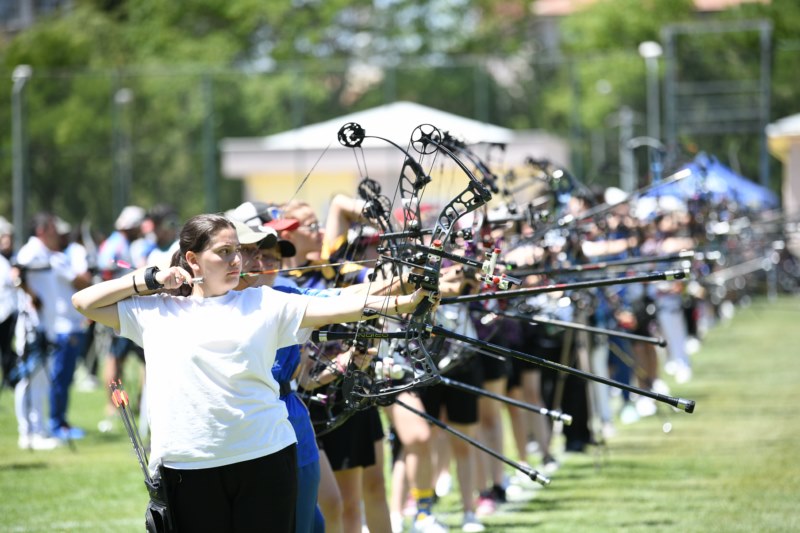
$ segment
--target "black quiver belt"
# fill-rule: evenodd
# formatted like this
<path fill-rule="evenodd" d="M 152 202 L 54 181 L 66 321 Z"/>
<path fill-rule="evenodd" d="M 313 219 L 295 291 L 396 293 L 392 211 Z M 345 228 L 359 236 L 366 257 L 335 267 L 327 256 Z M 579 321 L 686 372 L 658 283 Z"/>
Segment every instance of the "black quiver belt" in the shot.
<path fill-rule="evenodd" d="M 145 484 L 147 488 L 150 498 L 146 510 L 145 517 L 146 531 L 149 533 L 177 533 L 175 522 L 171 512 L 171 508 L 169 504 L 168 491 L 163 465 L 159 465 L 159 469 L 157 475 L 153 477 L 152 482 L 145 480 Z"/>

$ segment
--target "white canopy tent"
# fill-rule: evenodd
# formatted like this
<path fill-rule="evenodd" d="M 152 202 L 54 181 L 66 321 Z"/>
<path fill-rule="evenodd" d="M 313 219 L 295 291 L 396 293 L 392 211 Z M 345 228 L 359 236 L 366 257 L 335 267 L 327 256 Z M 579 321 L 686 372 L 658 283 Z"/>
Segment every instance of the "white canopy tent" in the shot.
<path fill-rule="evenodd" d="M 782 200 L 784 216 L 788 220 L 795 220 L 800 213 L 800 112 L 781 119 L 767 126 L 766 131 L 769 151 L 783 163 Z M 787 225 L 787 232 L 790 236 L 787 245 L 794 255 L 800 257 L 800 237 L 798 239 L 797 222 Z"/>
<path fill-rule="evenodd" d="M 362 126 L 367 134 L 388 139 L 406 149 L 413 130 L 423 124 L 430 124 L 467 143 L 499 143 L 507 146 L 502 158 L 508 166 L 520 166 L 527 157 L 546 157 L 559 164 L 567 165 L 569 155 L 566 142 L 554 136 L 538 132 L 520 132 L 445 112 L 410 102 L 396 102 L 269 136 L 253 138 L 228 138 L 221 141 L 222 172 L 225 177 L 245 180 L 245 200 L 258 200 L 270 202 L 283 202 L 293 197 L 307 201 L 322 215 L 332 196 L 338 192 L 353 195 L 362 171 L 382 184 L 385 193 L 391 196 L 398 179 L 403 160 L 402 152 L 382 141 L 366 139 L 363 144 L 366 169 L 359 167 L 352 149 L 341 146 L 336 137 L 340 129 L 345 123 L 354 122 Z M 473 147 L 478 155 L 486 155 L 487 144 Z M 295 197 L 295 192 L 307 175 L 307 183 Z M 446 196 L 450 190 L 436 189 L 441 195 Z"/>

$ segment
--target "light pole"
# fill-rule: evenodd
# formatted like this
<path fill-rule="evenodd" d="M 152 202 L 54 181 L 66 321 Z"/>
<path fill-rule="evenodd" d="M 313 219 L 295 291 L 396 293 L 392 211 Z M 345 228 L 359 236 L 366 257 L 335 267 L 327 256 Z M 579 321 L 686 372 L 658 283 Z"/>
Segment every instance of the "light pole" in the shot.
<path fill-rule="evenodd" d="M 114 135 L 115 139 L 114 154 L 116 176 L 114 182 L 115 188 L 114 201 L 115 213 L 119 213 L 127 205 L 129 200 L 132 177 L 131 135 L 129 129 L 129 122 L 130 118 L 126 110 L 128 106 L 133 100 L 133 90 L 126 88 L 119 88 L 114 95 L 114 112 L 115 118 Z"/>
<path fill-rule="evenodd" d="M 14 237 L 14 250 L 18 250 L 25 238 L 25 210 L 27 198 L 26 190 L 27 186 L 25 177 L 26 167 L 26 148 L 24 126 L 23 122 L 24 92 L 25 85 L 32 74 L 32 68 L 28 65 L 17 65 L 12 73 L 12 151 L 13 169 L 12 186 Z"/>
<path fill-rule="evenodd" d="M 646 70 L 647 102 L 647 136 L 660 142 L 660 107 L 659 84 L 659 67 L 658 62 L 663 53 L 661 45 L 654 41 L 646 41 L 639 44 L 638 49 L 639 54 L 645 61 Z M 648 157 L 650 162 L 653 179 L 655 179 L 655 174 L 661 171 L 655 167 L 660 165 L 660 155 L 653 146 L 649 145 Z"/>
<path fill-rule="evenodd" d="M 633 151 L 642 146 L 647 146 L 651 159 L 651 183 L 657 183 L 661 181 L 663 169 L 663 157 L 666 153 L 666 149 L 662 142 L 655 138 L 646 136 L 632 138 L 627 141 L 627 147 L 630 153 L 630 159 L 633 160 Z"/>

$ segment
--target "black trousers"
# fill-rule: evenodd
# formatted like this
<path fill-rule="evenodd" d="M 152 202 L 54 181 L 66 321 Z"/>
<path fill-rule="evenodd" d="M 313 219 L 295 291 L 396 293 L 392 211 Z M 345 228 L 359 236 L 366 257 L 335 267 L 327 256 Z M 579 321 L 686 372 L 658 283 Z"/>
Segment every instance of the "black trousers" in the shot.
<path fill-rule="evenodd" d="M 183 533 L 221 532 L 242 533 L 248 532 L 294 533 L 297 486 L 297 469 L 296 444 L 282 450 L 264 457 L 221 467 L 195 470 L 180 470 L 165 468 L 166 485 L 177 530 Z"/>
<path fill-rule="evenodd" d="M 0 364 L 2 368 L 2 375 L 3 385 L 8 384 L 8 377 L 11 370 L 16 365 L 17 356 L 12 347 L 12 342 L 17 313 L 13 313 L 4 321 L 0 325 Z"/>

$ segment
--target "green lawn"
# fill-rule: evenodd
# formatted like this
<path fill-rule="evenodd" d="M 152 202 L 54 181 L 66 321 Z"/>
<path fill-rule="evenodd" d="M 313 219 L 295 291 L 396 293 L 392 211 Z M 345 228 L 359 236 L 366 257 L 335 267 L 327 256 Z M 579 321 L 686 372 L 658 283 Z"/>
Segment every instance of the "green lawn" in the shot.
<path fill-rule="evenodd" d="M 800 401 L 800 299 L 784 298 L 772 303 L 761 301 L 738 312 L 732 321 L 718 325 L 707 337 L 695 358 L 694 380 L 681 387 L 668 380 L 674 395 L 698 401 L 694 415 L 662 407 L 660 414 L 626 426 L 618 425 L 618 434 L 603 447 L 591 449 L 587 454 L 565 456 L 549 487 L 525 492 L 523 500 L 500 507 L 500 512 L 485 519 L 490 531 L 658 531 L 703 532 L 800 531 L 800 469 L 795 458 L 800 436 L 800 417 L 792 413 Z M 74 447 L 47 452 L 27 452 L 18 450 L 12 395 L 5 389 L 0 397 L 0 531 L 142 531 L 146 496 L 139 469 L 125 434 L 118 428 L 105 435 L 95 429 L 104 407 L 103 391 L 72 393 L 72 423 L 89 429 L 89 436 Z M 460 521 L 459 504 L 455 490 L 436 506 L 445 522 L 455 527 Z M 670 420 L 673 430 L 664 434 L 661 424 Z"/>

